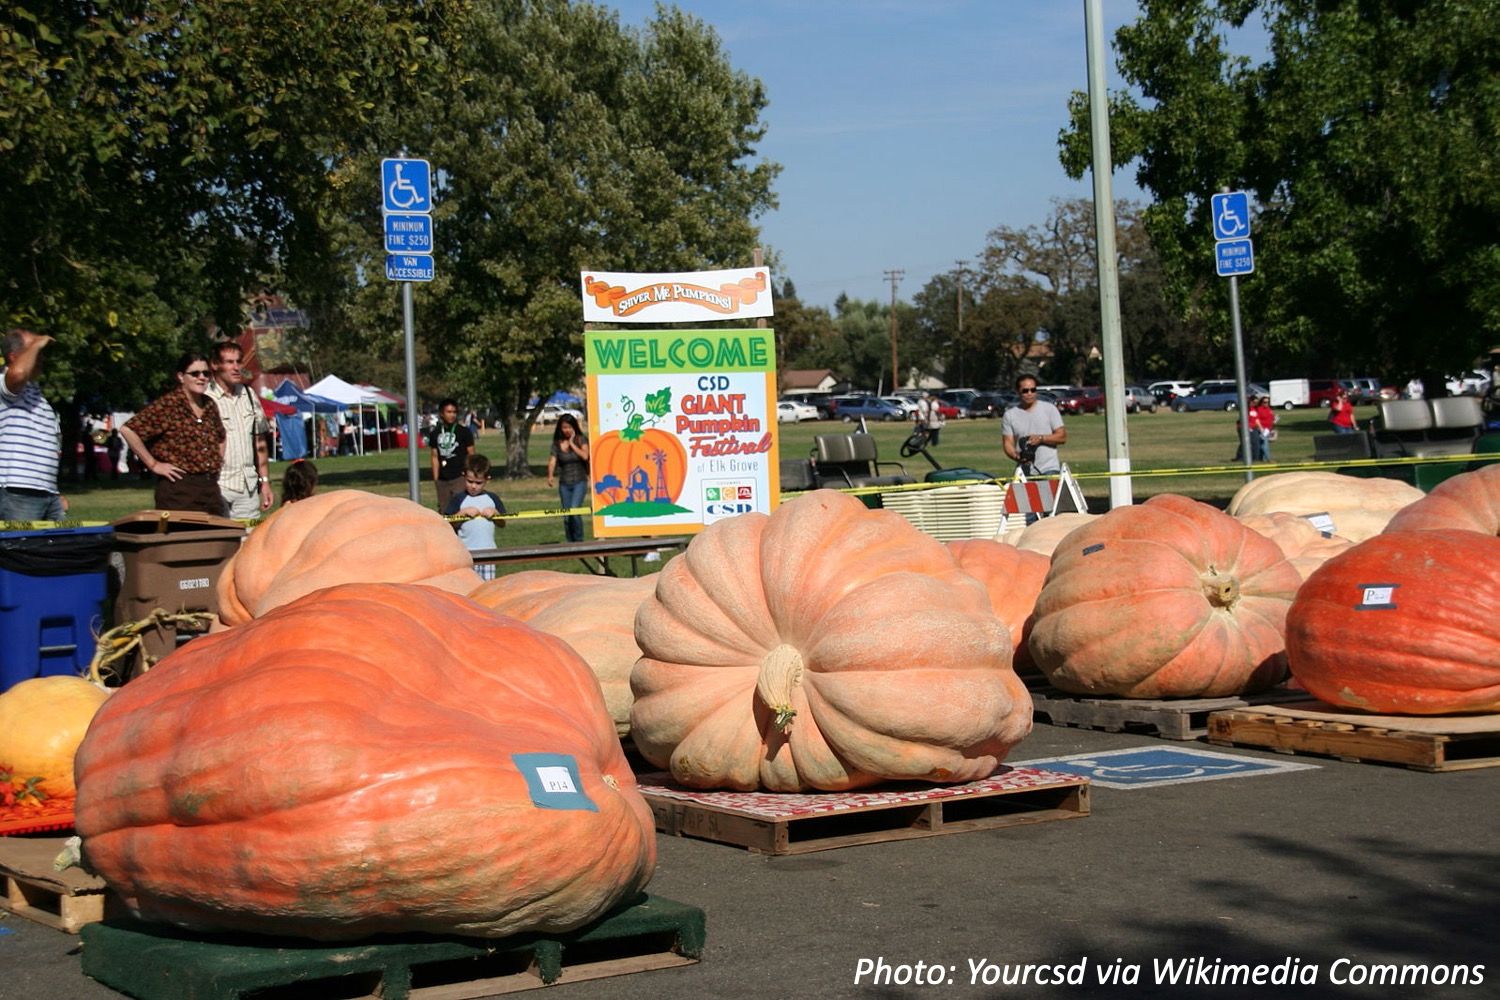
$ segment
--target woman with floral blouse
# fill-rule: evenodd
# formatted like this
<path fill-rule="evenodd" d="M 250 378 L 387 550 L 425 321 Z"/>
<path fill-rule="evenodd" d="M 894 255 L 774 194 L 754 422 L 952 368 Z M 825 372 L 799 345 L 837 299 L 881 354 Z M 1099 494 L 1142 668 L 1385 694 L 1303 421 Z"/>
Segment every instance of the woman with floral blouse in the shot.
<path fill-rule="evenodd" d="M 205 394 L 212 373 L 206 353 L 194 351 L 183 354 L 176 367 L 176 387 L 135 414 L 120 429 L 121 436 L 150 472 L 156 476 L 155 504 L 158 509 L 199 511 L 217 515 L 225 514 L 224 501 L 218 487 L 218 477 L 224 458 L 226 435 L 216 404 Z"/>

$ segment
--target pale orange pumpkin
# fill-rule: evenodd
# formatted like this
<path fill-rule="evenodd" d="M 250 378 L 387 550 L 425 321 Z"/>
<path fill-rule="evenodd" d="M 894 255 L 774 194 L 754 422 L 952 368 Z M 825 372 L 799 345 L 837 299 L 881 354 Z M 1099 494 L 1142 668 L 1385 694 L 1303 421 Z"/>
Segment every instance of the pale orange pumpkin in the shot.
<path fill-rule="evenodd" d="M 1208 505 L 1181 496 L 1159 495 L 1140 505 L 1117 508 L 1069 535 L 1054 555 L 1045 586 L 1039 596 L 1029 646 L 1033 658 L 1054 686 L 1070 692 L 1139 698 L 1216 697 L 1262 689 L 1278 681 L 1285 673 L 1285 616 L 1301 579 L 1275 543 Z"/>
<path fill-rule="evenodd" d="M 1041 518 L 1031 524 L 1009 530 L 1001 540 L 1024 550 L 1038 553 L 1050 559 L 1058 544 L 1073 530 L 1096 519 L 1099 515 L 1075 512 L 1068 512 Z"/>
<path fill-rule="evenodd" d="M 250 533 L 242 547 L 225 566 L 218 583 L 219 616 L 227 626 L 239 625 L 314 591 L 345 583 L 416 583 L 465 596 L 482 582 L 474 571 L 471 556 L 450 525 L 440 515 L 409 500 L 350 490 L 321 493 L 280 509 Z"/>
<path fill-rule="evenodd" d="M 1042 554 L 988 539 L 949 541 L 948 547 L 962 569 L 984 585 L 994 611 L 1010 632 L 1014 651 L 1018 654 L 1022 647 L 1025 624 L 1032 613 L 1050 567 L 1050 558 Z"/>
<path fill-rule="evenodd" d="M 657 592 L 640 606 L 635 634 L 643 655 L 632 673 L 632 736 L 642 755 L 686 786 L 783 791 L 854 789 L 887 780 L 967 782 L 990 774 L 1031 727 L 1031 699 L 1011 668 L 1011 639 L 980 583 L 962 571 L 946 548 L 892 512 L 870 510 L 853 497 L 822 489 L 795 498 L 771 515 L 747 514 L 710 524 L 658 576 Z"/>
<path fill-rule="evenodd" d="M 1386 531 L 1458 529 L 1500 537 L 1500 463 L 1458 475 L 1439 484 L 1426 496 L 1397 513 L 1386 527 Z"/>
<path fill-rule="evenodd" d="M 0 695 L 0 764 L 9 764 L 16 779 L 42 778 L 39 789 L 49 797 L 65 797 L 74 794 L 74 756 L 94 715 L 109 696 L 108 691 L 78 676 L 59 675 L 32 678 L 18 683 Z"/>
<path fill-rule="evenodd" d="M 1304 581 L 1326 561 L 1348 549 L 1354 543 L 1335 534 L 1325 534 L 1304 517 L 1283 512 L 1273 512 L 1269 514 L 1248 515 L 1238 518 L 1242 523 L 1275 542 L 1296 569 Z"/>
<path fill-rule="evenodd" d="M 628 732 L 631 704 L 630 673 L 641 652 L 634 639 L 634 622 L 638 608 L 655 588 L 655 577 L 624 578 L 530 570 L 484 583 L 469 598 L 502 614 L 520 619 L 534 628 L 562 639 L 587 663 L 599 681 L 610 716 L 621 734 Z"/>
<path fill-rule="evenodd" d="M 1399 480 L 1380 478 L 1361 478 L 1320 471 L 1282 473 L 1259 477 L 1239 489 L 1228 506 L 1227 513 L 1235 517 L 1281 511 L 1301 516 L 1326 514 L 1331 521 L 1333 533 L 1357 543 L 1380 533 L 1398 511 L 1423 497 L 1422 491 Z"/>

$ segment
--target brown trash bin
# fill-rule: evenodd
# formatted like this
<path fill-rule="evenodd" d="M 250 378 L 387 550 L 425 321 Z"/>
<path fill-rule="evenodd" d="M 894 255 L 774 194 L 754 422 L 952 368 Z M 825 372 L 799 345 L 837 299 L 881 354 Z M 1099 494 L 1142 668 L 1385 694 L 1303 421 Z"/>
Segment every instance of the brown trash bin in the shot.
<path fill-rule="evenodd" d="M 170 612 L 203 611 L 218 614 L 216 583 L 226 563 L 238 551 L 247 531 L 238 520 L 192 511 L 147 510 L 131 514 L 113 522 L 115 546 L 122 568 L 121 586 L 116 601 L 114 618 L 116 625 L 148 618 L 157 607 Z M 153 663 L 199 632 L 168 625 L 142 634 L 146 654 Z"/>

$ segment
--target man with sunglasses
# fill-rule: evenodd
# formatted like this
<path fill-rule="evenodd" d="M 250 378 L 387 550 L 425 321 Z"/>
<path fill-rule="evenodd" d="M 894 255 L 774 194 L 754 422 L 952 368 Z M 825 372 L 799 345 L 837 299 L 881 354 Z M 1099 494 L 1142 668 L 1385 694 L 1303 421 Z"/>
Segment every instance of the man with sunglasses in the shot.
<path fill-rule="evenodd" d="M 1057 448 L 1066 442 L 1067 434 L 1060 414 L 1054 404 L 1038 399 L 1037 379 L 1029 375 L 1021 375 L 1016 382 L 1020 403 L 1006 410 L 1002 419 L 1003 447 L 1007 456 L 1018 463 L 1022 471 L 1028 475 L 1058 474 L 1061 470 Z"/>
<path fill-rule="evenodd" d="M 242 520 L 254 520 L 271 507 L 273 498 L 269 477 L 267 437 L 269 429 L 262 407 L 252 391 L 243 384 L 241 367 L 243 354 L 241 347 L 233 341 L 223 341 L 216 345 L 212 369 L 214 377 L 205 391 L 217 407 L 226 432 L 225 457 L 219 476 L 219 490 L 224 500 L 227 516 Z"/>

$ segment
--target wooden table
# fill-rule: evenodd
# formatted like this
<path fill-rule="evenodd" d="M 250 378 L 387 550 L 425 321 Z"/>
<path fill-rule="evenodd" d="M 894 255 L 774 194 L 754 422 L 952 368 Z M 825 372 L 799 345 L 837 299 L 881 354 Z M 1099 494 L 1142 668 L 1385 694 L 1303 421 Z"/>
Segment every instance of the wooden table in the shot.
<path fill-rule="evenodd" d="M 632 577 L 638 575 L 638 558 L 644 555 L 679 550 L 690 541 L 690 536 L 659 536 L 634 538 L 610 538 L 529 546 L 475 550 L 471 554 L 475 564 L 541 561 L 577 558 L 595 575 L 617 576 L 607 561 L 612 556 L 629 557 Z"/>

